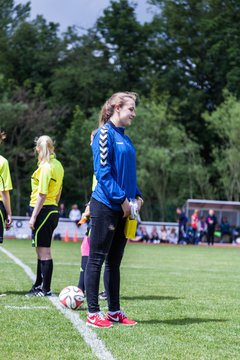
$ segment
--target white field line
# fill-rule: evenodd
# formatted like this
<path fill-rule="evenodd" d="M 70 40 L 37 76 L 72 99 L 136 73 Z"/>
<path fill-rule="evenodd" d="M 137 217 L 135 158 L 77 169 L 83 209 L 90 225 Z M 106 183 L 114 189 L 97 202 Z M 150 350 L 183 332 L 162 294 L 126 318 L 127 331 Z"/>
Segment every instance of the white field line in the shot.
<path fill-rule="evenodd" d="M 123 265 L 125 264 L 121 265 L 121 268 L 132 269 L 137 269 L 152 270 L 159 269 L 159 267 L 157 266 L 152 266 L 134 265 Z M 55 262 L 54 260 L 54 265 L 57 266 L 71 266 L 71 267 L 75 266 L 79 268 L 79 270 L 81 265 L 80 263 L 80 259 L 79 262 Z M 8 263 L 10 263 L 10 261 L 1 261 L 1 264 Z M 36 264 L 36 262 L 32 261 L 28 263 L 31 264 Z M 213 271 L 215 270 L 210 270 Z"/>
<path fill-rule="evenodd" d="M 84 321 L 79 318 L 79 313 L 70 310 L 62 307 L 59 303 L 58 297 L 47 297 L 57 309 L 62 313 L 63 313 L 66 318 L 70 320 L 73 325 L 78 331 L 80 333 L 84 340 L 90 347 L 97 358 L 103 360 L 114 360 L 112 354 L 106 349 L 105 345 L 90 328 L 87 327 Z M 2 247 L 0 247 L 0 251 L 7 255 L 10 258 L 25 271 L 25 272 L 32 281 L 35 281 L 35 276 L 31 269 L 9 251 Z"/>
<path fill-rule="evenodd" d="M 5 308 L 10 309 L 28 310 L 43 309 L 48 309 L 51 307 L 47 306 L 16 306 L 6 305 Z"/>

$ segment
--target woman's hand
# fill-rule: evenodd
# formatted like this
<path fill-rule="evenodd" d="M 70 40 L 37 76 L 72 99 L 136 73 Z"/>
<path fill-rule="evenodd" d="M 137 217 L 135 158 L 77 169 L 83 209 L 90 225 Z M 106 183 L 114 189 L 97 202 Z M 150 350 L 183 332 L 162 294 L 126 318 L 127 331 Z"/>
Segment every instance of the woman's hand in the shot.
<path fill-rule="evenodd" d="M 141 210 L 142 204 L 143 203 L 142 200 L 138 199 L 137 200 L 138 208 L 138 212 L 142 211 Z"/>
<path fill-rule="evenodd" d="M 141 210 L 141 208 L 143 204 L 143 199 L 141 197 L 137 197 L 136 200 L 137 200 L 138 208 L 138 212 L 142 211 Z"/>
<path fill-rule="evenodd" d="M 82 218 L 84 216 L 89 217 L 90 215 L 90 207 L 88 204 L 85 208 L 83 215 L 82 213 Z"/>
<path fill-rule="evenodd" d="M 43 206 L 44 202 L 46 198 L 46 194 L 43 194 L 39 193 L 37 199 L 34 209 L 29 222 L 29 226 L 33 231 L 36 220 L 36 219 L 39 213 Z"/>
<path fill-rule="evenodd" d="M 33 230 L 34 230 L 34 226 L 36 221 L 36 217 L 32 215 L 29 221 L 29 227 Z"/>
<path fill-rule="evenodd" d="M 126 198 L 122 204 L 121 205 L 122 209 L 124 214 L 123 215 L 124 218 L 129 216 L 131 214 L 131 210 L 129 202 L 127 198 Z"/>
<path fill-rule="evenodd" d="M 6 225 L 6 230 L 10 229 L 12 222 L 12 216 L 10 215 L 8 215 L 6 220 L 5 227 Z"/>

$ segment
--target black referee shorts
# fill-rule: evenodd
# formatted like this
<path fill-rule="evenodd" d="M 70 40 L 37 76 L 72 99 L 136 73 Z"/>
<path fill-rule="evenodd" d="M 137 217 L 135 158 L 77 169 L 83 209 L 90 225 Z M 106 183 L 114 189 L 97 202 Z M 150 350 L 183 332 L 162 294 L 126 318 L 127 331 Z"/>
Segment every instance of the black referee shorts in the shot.
<path fill-rule="evenodd" d="M 50 247 L 51 245 L 52 235 L 55 228 L 57 227 L 59 218 L 59 212 L 57 206 L 50 205 L 46 205 L 42 207 L 42 208 L 36 219 L 34 231 L 33 229 L 32 234 L 32 246 L 35 247 Z"/>
<path fill-rule="evenodd" d="M 4 206 L 2 201 L 0 201 L 0 243 L 3 243 L 3 237 L 5 225 L 5 221 L 7 217 L 7 214 Z"/>

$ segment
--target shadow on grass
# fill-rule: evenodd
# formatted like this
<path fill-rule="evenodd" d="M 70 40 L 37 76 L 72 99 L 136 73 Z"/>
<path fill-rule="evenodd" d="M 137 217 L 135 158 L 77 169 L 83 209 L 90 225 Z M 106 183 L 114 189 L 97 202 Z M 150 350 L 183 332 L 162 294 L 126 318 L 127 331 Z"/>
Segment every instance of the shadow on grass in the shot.
<path fill-rule="evenodd" d="M 134 300 L 132 301 L 139 300 L 144 300 L 142 301 L 149 300 L 178 300 L 182 298 L 170 296 L 160 296 L 148 295 L 149 296 L 140 295 L 138 296 L 121 296 L 121 299 L 124 300 Z"/>
<path fill-rule="evenodd" d="M 22 291 L 8 291 L 4 292 L 4 294 L 9 295 L 25 295 L 29 290 L 29 289 L 25 291 L 20 290 Z"/>
<path fill-rule="evenodd" d="M 139 321 L 138 322 L 142 324 L 164 324 L 176 326 L 176 325 L 183 326 L 187 325 L 205 323 L 210 322 L 214 322 L 219 323 L 228 321 L 225 319 L 220 319 L 202 318 L 185 318 L 183 319 L 178 319 L 160 320 L 155 320 L 155 319 Z"/>
<path fill-rule="evenodd" d="M 20 295 L 18 296 L 26 295 L 29 291 L 29 289 L 25 291 L 11 291 L 1 292 L 7 295 Z M 53 295 L 58 296 L 59 296 L 59 293 L 57 292 L 53 292 Z"/>

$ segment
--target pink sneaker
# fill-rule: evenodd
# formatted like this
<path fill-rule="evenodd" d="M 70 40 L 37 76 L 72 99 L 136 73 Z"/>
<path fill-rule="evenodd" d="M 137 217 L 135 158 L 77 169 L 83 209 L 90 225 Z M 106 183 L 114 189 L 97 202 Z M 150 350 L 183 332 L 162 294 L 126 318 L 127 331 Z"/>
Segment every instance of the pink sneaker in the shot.
<path fill-rule="evenodd" d="M 110 321 L 119 323 L 124 325 L 131 326 L 136 325 L 137 323 L 136 321 L 128 319 L 128 318 L 124 312 L 120 311 L 117 311 L 113 314 L 107 313 L 107 319 Z"/>
<path fill-rule="evenodd" d="M 87 320 L 86 324 L 93 327 L 100 328 L 109 328 L 113 326 L 112 322 L 107 319 L 102 312 L 100 312 L 90 315 L 89 313 L 87 316 Z"/>

